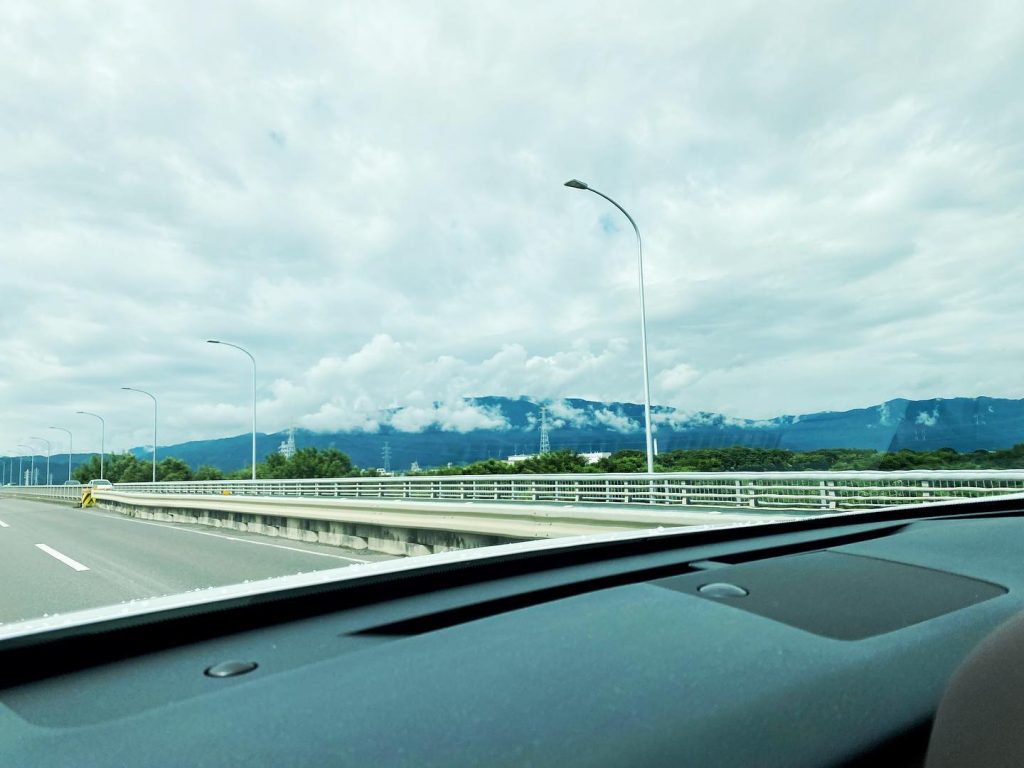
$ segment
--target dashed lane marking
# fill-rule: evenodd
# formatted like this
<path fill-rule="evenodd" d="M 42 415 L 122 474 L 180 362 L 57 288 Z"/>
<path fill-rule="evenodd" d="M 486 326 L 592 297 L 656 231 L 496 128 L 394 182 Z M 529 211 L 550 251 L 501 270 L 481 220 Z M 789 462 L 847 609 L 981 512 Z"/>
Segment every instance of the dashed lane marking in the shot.
<path fill-rule="evenodd" d="M 36 544 L 35 546 L 44 552 L 65 564 L 76 571 L 86 571 L 90 570 L 88 567 L 71 558 L 52 548 L 45 544 Z"/>

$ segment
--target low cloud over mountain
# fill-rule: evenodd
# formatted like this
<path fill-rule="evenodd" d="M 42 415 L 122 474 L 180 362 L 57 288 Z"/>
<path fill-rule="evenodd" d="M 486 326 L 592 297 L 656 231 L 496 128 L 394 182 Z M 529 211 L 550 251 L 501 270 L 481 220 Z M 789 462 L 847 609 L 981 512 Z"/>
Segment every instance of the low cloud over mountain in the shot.
<path fill-rule="evenodd" d="M 539 444 L 542 405 L 545 409 L 552 447 L 584 451 L 642 450 L 644 445 L 643 407 L 639 404 L 568 399 L 541 401 L 528 398 L 480 397 L 430 405 L 390 408 L 343 431 L 298 430 L 296 437 L 298 446 L 335 447 L 347 452 L 359 466 L 381 466 L 384 443 L 389 445 L 392 469 L 404 470 L 414 461 L 425 467 L 535 452 Z M 894 399 L 875 406 L 847 411 L 778 416 L 770 419 L 746 419 L 705 412 L 687 412 L 657 405 L 652 414 L 659 451 L 739 445 L 797 450 L 821 448 L 868 448 L 881 451 L 928 450 L 949 446 L 959 451 L 1000 449 L 1024 441 L 1024 401 L 982 397 L 921 400 Z M 160 449 L 164 455 L 177 455 L 193 465 L 208 463 L 230 470 L 248 463 L 248 434 L 219 440 L 190 442 Z M 284 434 L 258 435 L 258 452 L 262 456 L 276 449 Z"/>

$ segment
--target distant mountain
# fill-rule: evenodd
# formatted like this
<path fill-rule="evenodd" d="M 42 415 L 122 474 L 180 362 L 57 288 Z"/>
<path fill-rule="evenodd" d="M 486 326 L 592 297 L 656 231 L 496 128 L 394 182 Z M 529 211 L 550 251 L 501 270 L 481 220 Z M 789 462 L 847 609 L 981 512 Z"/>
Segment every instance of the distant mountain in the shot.
<path fill-rule="evenodd" d="M 455 406 L 437 403 L 431 408 L 396 408 L 383 411 L 369 429 L 326 433 L 296 430 L 297 447 L 337 448 L 349 455 L 358 467 L 382 466 L 383 445 L 389 444 L 392 469 L 406 470 L 414 460 L 423 468 L 533 452 L 538 449 L 541 403 L 546 407 L 552 449 L 567 448 L 579 451 L 612 451 L 644 448 L 643 406 L 631 403 L 606 403 L 575 399 L 536 401 L 528 398 L 470 397 Z M 820 448 L 867 448 L 881 451 L 926 450 L 948 447 L 961 451 L 1002 449 L 1024 441 L 1024 401 L 981 397 L 912 401 L 898 398 L 873 407 L 840 412 L 824 412 L 759 420 L 735 418 L 707 412 L 688 413 L 665 407 L 653 408 L 659 451 L 694 448 L 741 446 L 808 450 Z M 207 463 L 229 471 L 248 465 L 251 451 L 250 435 L 245 435 L 160 447 L 160 455 L 180 457 L 194 467 Z M 257 434 L 258 459 L 276 450 L 286 434 Z M 150 454 L 142 449 L 133 449 L 141 458 Z"/>

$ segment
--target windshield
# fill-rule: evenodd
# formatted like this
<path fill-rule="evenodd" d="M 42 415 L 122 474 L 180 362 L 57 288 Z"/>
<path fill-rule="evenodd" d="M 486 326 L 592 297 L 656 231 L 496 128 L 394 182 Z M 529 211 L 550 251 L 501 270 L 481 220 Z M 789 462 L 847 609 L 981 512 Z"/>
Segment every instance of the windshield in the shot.
<path fill-rule="evenodd" d="M 543 539 L 681 527 L 748 524 L 1024 491 L 1024 409 L 1018 376 L 1024 131 L 1019 85 L 1024 58 L 1021 14 L 1001 3 L 934 6 L 713 3 L 339 4 L 76 4 L 15 2 L 3 5 L 0 103 L 3 158 L 0 344 L 0 624 L 309 572 Z"/>

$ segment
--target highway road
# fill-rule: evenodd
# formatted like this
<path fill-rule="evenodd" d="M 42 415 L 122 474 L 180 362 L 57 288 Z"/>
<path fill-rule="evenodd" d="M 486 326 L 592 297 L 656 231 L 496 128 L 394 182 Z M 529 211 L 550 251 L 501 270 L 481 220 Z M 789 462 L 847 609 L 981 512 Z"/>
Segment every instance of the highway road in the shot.
<path fill-rule="evenodd" d="M 205 527 L 137 520 L 110 512 L 28 500 L 4 498 L 0 500 L 0 624 L 139 599 L 290 574 L 335 568 L 355 563 L 393 559 L 390 555 L 345 549 Z"/>

